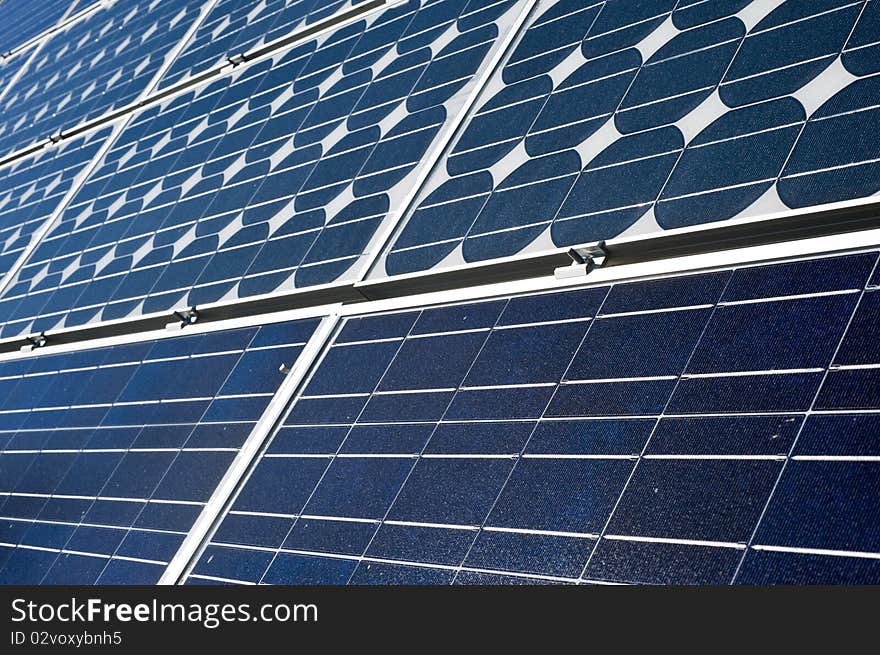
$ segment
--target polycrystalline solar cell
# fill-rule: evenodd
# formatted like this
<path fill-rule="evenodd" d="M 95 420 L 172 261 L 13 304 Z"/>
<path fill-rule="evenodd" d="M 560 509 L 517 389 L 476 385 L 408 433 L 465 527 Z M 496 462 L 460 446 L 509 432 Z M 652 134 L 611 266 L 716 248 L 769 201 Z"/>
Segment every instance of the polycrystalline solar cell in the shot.
<path fill-rule="evenodd" d="M 167 87 L 199 74 L 237 54 L 246 53 L 267 43 L 351 9 L 367 0 L 220 0 L 212 9 L 160 82 L 159 88 Z"/>
<path fill-rule="evenodd" d="M 42 150 L 30 157 L 16 160 L 0 169 L 0 256 L 0 278 L 6 275 L 34 239 L 35 235 L 58 209 L 60 204 L 73 185 L 81 176 L 88 163 L 93 159 L 110 132 L 110 128 L 105 128 Z"/>
<path fill-rule="evenodd" d="M 0 7 L 0 53 L 6 53 L 33 38 L 50 29 L 74 8 L 70 0 L 50 0 L 46 2 L 34 3 L 27 0 L 6 0 Z"/>
<path fill-rule="evenodd" d="M 0 99 L 0 153 L 9 153 L 135 101 L 146 88 L 177 44 L 198 16 L 203 0 L 156 0 L 146 3 L 135 0 L 117 0 L 54 34 L 33 51 L 22 54 L 28 56 L 22 74 Z"/>
<path fill-rule="evenodd" d="M 357 264 L 389 212 L 409 193 L 427 152 L 448 127 L 478 70 L 522 8 L 522 2 L 485 0 L 410 1 L 326 35 L 137 114 L 67 208 L 56 227 L 43 240 L 0 302 L 4 335 L 169 310 L 181 306 L 240 299 L 354 278 Z"/>
<path fill-rule="evenodd" d="M 870 252 L 465 304 L 348 318 L 343 322 L 196 564 L 188 582 L 231 581 L 300 584 L 474 583 L 488 576 L 530 576 L 543 581 L 606 581 L 643 583 L 822 582 L 878 582 L 880 545 L 880 439 L 880 350 L 877 332 L 880 291 L 869 284 L 879 253 Z"/>
<path fill-rule="evenodd" d="M 158 579 L 284 378 L 277 367 L 294 362 L 319 321 L 312 319 L 134 343 L 61 354 L 17 357 L 0 363 L 2 410 L 0 437 L 0 584 L 154 584 Z"/>
<path fill-rule="evenodd" d="M 533 18 L 504 63 L 487 84 L 460 133 L 420 193 L 406 221 L 372 274 L 377 277 L 482 261 L 532 251 L 754 216 L 871 196 L 880 190 L 877 141 L 869 136 L 880 116 L 880 61 L 878 57 L 880 5 L 876 0 L 830 0 L 772 3 L 742 0 L 720 2 L 615 0 L 587 3 L 574 0 L 541 0 Z"/>

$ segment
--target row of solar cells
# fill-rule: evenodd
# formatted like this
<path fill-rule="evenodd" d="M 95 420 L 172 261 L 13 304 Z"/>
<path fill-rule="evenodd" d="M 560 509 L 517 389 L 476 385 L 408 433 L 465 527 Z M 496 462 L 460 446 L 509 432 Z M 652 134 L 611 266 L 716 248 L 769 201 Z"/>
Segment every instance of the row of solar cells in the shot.
<path fill-rule="evenodd" d="M 875 252 L 839 257 L 349 318 L 343 322 L 195 565 L 189 582 L 345 583 L 562 581 L 863 583 L 880 581 L 880 510 L 878 489 L 880 397 L 880 273 Z M 56 354 L 19 355 L 0 363 L 0 560 L 0 580 L 9 583 L 156 582 L 284 379 L 278 367 L 294 363 L 318 323 L 311 319 Z"/>
<path fill-rule="evenodd" d="M 278 366 L 294 362 L 317 325 L 317 319 L 133 343 L 62 354 L 16 358 L 0 364 L 0 584 L 155 584 L 284 378 Z"/>
<path fill-rule="evenodd" d="M 398 274 L 513 255 L 518 253 L 753 216 L 872 196 L 880 190 L 880 145 L 875 137 L 880 118 L 880 1 L 830 0 L 776 2 L 667 0 L 655 2 L 588 2 L 562 0 L 539 3 L 539 10 L 504 65 L 487 84 L 470 119 L 422 193 L 418 205 L 376 275 Z"/>
<path fill-rule="evenodd" d="M 2 337 L 220 301 L 227 302 L 321 285 L 348 284 L 364 276 L 439 148 L 453 132 L 467 98 L 484 83 L 481 95 L 371 275 L 378 277 L 605 239 L 873 196 L 880 188 L 874 125 L 880 113 L 880 48 L 876 39 L 880 0 L 673 2 L 540 0 L 535 6 L 527 0 L 409 0 L 357 20 L 126 117 L 97 165 L 0 298 Z M 346 2 L 219 2 L 211 7 L 177 59 L 169 61 L 174 46 L 208 6 L 180 0 L 145 6 L 119 0 L 40 44 L 22 74 L 1 98 L 0 138 L 20 145 L 126 103 L 154 86 L 150 80 L 168 64 L 167 79 L 176 82 L 215 64 L 230 52 L 248 49 L 352 7 Z M 530 7 L 529 21 L 493 75 L 488 66 Z M 43 156 L 15 163 L 50 183 L 57 170 Z M 41 214 L 47 221 L 60 208 L 46 204 Z M 79 153 L 84 170 L 93 157 L 90 150 Z"/>
<path fill-rule="evenodd" d="M 346 319 L 197 563 L 188 581 L 303 584 L 597 581 L 656 583 L 859 583 L 880 581 L 880 272 L 876 271 L 877 252 L 850 256 L 748 268 Z"/>

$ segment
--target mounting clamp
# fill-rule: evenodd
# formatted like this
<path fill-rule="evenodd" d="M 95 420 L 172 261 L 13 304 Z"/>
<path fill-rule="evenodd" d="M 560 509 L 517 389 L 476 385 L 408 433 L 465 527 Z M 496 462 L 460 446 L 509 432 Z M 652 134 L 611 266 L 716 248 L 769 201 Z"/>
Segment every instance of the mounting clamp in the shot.
<path fill-rule="evenodd" d="M 166 330 L 172 331 L 175 330 L 180 330 L 189 325 L 195 324 L 199 320 L 200 315 L 195 306 L 194 306 L 186 310 L 177 310 L 173 312 L 173 316 L 179 320 L 166 324 Z"/>
<path fill-rule="evenodd" d="M 555 279 L 560 280 L 587 276 L 594 268 L 603 266 L 607 259 L 608 255 L 604 241 L 594 245 L 571 248 L 567 253 L 573 262 L 570 265 L 561 267 L 555 269 L 554 273 Z"/>
<path fill-rule="evenodd" d="M 27 343 L 20 348 L 20 352 L 29 352 L 39 348 L 43 347 L 47 344 L 48 340 L 44 332 L 42 332 L 38 335 L 26 337 Z"/>

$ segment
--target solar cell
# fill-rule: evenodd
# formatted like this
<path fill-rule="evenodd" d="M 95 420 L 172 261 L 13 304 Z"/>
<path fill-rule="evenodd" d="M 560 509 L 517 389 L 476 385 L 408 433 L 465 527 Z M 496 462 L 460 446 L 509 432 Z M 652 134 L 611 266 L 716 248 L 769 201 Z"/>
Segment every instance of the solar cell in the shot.
<path fill-rule="evenodd" d="M 272 41 L 318 23 L 366 2 L 366 0 L 218 0 L 163 78 L 158 88 L 164 88 L 198 75 L 216 65 L 223 63 L 230 57 L 250 51 Z"/>
<path fill-rule="evenodd" d="M 232 461 L 262 415 L 283 379 L 278 363 L 294 363 L 318 324 L 317 318 L 182 336 L 145 340 L 65 353 L 6 356 L 0 364 L 0 547 L 0 584 L 152 584 L 157 582 Z"/>
<path fill-rule="evenodd" d="M 378 229 L 410 192 L 431 147 L 449 131 L 461 104 L 474 87 L 476 71 L 488 60 L 523 9 L 523 2 L 512 0 L 411 0 L 192 90 L 136 114 L 0 300 L 2 336 L 157 312 L 198 304 L 234 300 L 355 279 L 361 254 L 369 251 Z"/>
<path fill-rule="evenodd" d="M 0 98 L 0 154 L 7 154 L 135 101 L 148 86 L 176 45 L 199 16 L 202 0 L 156 0 L 146 3 L 135 0 L 118 0 L 54 33 L 36 48 L 17 57 L 25 57 L 22 73 Z"/>
<path fill-rule="evenodd" d="M 768 2 L 735 0 L 721 2 L 613 0 L 586 3 L 569 0 L 543 0 L 503 64 L 486 85 L 469 117 L 427 182 L 372 275 L 378 277 L 424 271 L 624 236 L 656 235 L 664 231 L 869 197 L 880 191 L 877 142 L 872 136 L 880 102 L 877 59 L 879 3 L 875 0 L 839 0 Z"/>
<path fill-rule="evenodd" d="M 187 583 L 229 582 L 307 584 L 478 584 L 520 581 L 673 583 L 880 582 L 880 521 L 877 419 L 880 402 L 877 286 L 869 282 L 879 253 L 867 253 L 756 266 L 463 304 L 354 315 L 344 320 L 192 569 Z"/>

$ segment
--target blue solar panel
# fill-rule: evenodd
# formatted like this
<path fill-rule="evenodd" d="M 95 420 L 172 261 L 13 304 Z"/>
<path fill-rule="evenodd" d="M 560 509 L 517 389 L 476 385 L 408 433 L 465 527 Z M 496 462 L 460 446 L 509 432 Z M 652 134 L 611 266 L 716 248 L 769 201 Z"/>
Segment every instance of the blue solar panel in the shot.
<path fill-rule="evenodd" d="M 572 0 L 544 0 L 505 62 L 484 89 L 471 116 L 419 196 L 418 203 L 377 268 L 376 276 L 401 274 L 624 236 L 657 234 L 663 231 L 872 196 L 880 190 L 879 148 L 874 135 L 880 115 L 878 0 L 791 0 L 779 3 L 741 0 L 710 2 L 690 0 L 579 2 Z"/>
<path fill-rule="evenodd" d="M 110 129 L 106 128 L 72 140 L 63 142 L 56 147 L 47 148 L 30 157 L 16 160 L 0 169 L 0 279 L 8 273 L 32 242 L 39 231 L 60 207 L 63 199 L 82 175 L 86 166 L 95 156 L 98 150 L 110 133 Z"/>
<path fill-rule="evenodd" d="M 350 9 L 366 0 L 220 0 L 212 9 L 162 80 L 160 88 L 167 87 L 203 72 L 235 55 L 246 53 L 267 43 Z"/>
<path fill-rule="evenodd" d="M 156 583 L 216 486 L 283 380 L 279 365 L 294 362 L 319 321 L 303 320 L 57 354 L 20 356 L 0 362 L 0 584 L 151 584 Z"/>
<path fill-rule="evenodd" d="M 70 0 L 52 0 L 36 3 L 29 0 L 5 0 L 0 6 L 0 54 L 5 54 L 56 25 L 69 11 L 75 9 Z"/>
<path fill-rule="evenodd" d="M 172 49 L 182 38 L 199 14 L 203 0 L 154 0 L 148 3 L 137 0 L 117 0 L 51 36 L 28 56 L 23 73 L 0 99 L 0 155 L 16 150 L 136 100 L 159 70 Z"/>
<path fill-rule="evenodd" d="M 869 280 L 878 252 L 751 267 L 345 319 L 195 565 L 189 583 L 226 581 L 305 584 L 506 583 L 523 576 L 540 581 L 668 583 L 880 583 L 880 442 L 877 437 L 880 402 L 880 288 Z"/>
<path fill-rule="evenodd" d="M 479 70 L 523 5 L 515 0 L 412 0 L 201 87 L 135 115 L 102 162 L 73 199 L 58 224 L 40 244 L 0 301 L 2 336 L 220 301 L 227 301 L 353 279 L 356 265 L 384 220 L 408 194 L 427 152 L 448 126 Z"/>

